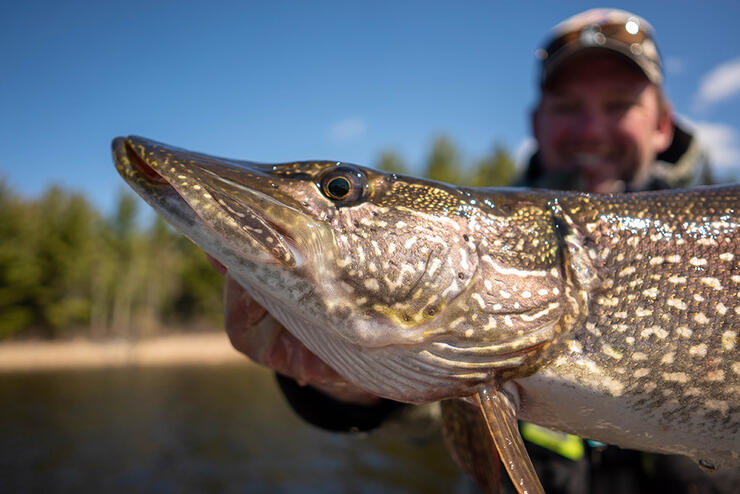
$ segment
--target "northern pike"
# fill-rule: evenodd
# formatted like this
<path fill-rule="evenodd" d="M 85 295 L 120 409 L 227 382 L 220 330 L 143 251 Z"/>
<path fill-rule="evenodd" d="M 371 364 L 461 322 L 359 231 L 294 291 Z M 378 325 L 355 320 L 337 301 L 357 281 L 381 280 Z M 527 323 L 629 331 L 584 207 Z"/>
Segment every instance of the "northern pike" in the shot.
<path fill-rule="evenodd" d="M 541 491 L 516 430 L 516 418 L 621 447 L 689 456 L 706 469 L 740 466 L 740 361 L 738 353 L 740 322 L 740 185 L 621 195 L 602 195 L 521 189 L 473 189 L 386 173 L 342 162 L 310 161 L 269 165 L 214 157 L 169 146 L 135 136 L 113 140 L 114 163 L 125 181 L 170 223 L 225 266 L 232 277 L 316 355 L 357 386 L 382 397 L 415 404 L 460 397 L 479 406 L 506 467 L 520 492 Z"/>

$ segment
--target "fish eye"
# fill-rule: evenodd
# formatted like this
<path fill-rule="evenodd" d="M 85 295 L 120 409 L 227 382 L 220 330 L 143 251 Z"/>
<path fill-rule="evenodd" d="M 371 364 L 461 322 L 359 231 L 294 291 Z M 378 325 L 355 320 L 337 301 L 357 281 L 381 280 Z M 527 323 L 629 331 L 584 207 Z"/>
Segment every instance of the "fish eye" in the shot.
<path fill-rule="evenodd" d="M 367 183 L 364 173 L 359 169 L 346 166 L 338 166 L 328 170 L 321 178 L 319 186 L 323 194 L 339 206 L 346 206 L 354 204 L 363 198 Z"/>
<path fill-rule="evenodd" d="M 327 196 L 334 200 L 343 200 L 351 193 L 351 185 L 348 179 L 342 176 L 337 177 L 334 177 L 329 180 L 326 185 L 326 190 Z"/>

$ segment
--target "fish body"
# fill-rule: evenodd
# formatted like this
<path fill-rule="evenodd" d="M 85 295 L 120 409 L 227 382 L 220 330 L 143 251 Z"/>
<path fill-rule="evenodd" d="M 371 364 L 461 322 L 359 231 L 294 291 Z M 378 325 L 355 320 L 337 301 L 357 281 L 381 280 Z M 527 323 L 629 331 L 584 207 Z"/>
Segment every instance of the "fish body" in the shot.
<path fill-rule="evenodd" d="M 521 189 L 471 189 L 384 173 L 353 165 L 321 161 L 268 165 L 217 158 L 164 145 L 141 138 L 117 138 L 112 145 L 117 168 L 127 183 L 166 219 L 222 264 L 246 289 L 311 350 L 353 384 L 380 396 L 412 403 L 470 397 L 490 386 L 506 389 L 520 418 L 597 440 L 636 449 L 688 455 L 708 469 L 740 465 L 740 362 L 737 349 L 740 326 L 740 186 L 608 196 Z"/>
<path fill-rule="evenodd" d="M 740 187 L 732 186 L 684 191 L 648 193 L 626 196 L 572 196 L 561 202 L 561 212 L 584 252 L 592 289 L 588 290 L 583 320 L 559 339 L 550 362 L 531 376 L 514 381 L 521 391 L 520 416 L 533 422 L 624 447 L 688 455 L 707 468 L 738 464 L 740 449 L 740 364 L 738 358 L 738 332 L 740 328 L 740 248 L 738 213 Z"/>

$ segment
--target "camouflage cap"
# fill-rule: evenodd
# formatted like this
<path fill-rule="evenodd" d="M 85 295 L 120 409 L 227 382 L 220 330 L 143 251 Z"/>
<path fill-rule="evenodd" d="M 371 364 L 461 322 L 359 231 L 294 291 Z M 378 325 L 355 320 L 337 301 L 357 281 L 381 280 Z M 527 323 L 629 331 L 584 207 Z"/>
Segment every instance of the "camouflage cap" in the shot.
<path fill-rule="evenodd" d="M 544 87 L 550 77 L 564 61 L 587 50 L 601 49 L 608 50 L 621 55 L 636 65 L 645 75 L 649 81 L 660 86 L 663 80 L 661 57 L 654 39 L 654 29 L 645 19 L 626 11 L 615 9 L 594 9 L 583 12 L 563 21 L 552 29 L 550 36 L 544 47 L 537 50 L 536 55 L 541 61 L 540 83 Z"/>

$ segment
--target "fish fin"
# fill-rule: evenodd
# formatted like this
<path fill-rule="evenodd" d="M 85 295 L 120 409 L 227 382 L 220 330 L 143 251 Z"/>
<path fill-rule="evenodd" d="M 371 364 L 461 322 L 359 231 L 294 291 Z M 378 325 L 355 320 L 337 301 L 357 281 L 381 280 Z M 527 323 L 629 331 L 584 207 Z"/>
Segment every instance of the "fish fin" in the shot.
<path fill-rule="evenodd" d="M 484 439 L 489 435 L 486 423 L 476 405 L 457 399 L 441 401 L 441 410 L 443 426 L 443 434 L 446 446 L 458 467 L 473 478 L 483 492 L 487 494 L 499 494 L 504 492 L 501 482 L 502 472 L 500 458 L 493 442 Z"/>
<path fill-rule="evenodd" d="M 544 490 L 530 459 L 518 430 L 515 412 L 515 407 L 506 394 L 496 388 L 484 387 L 477 393 L 476 398 L 488 428 L 491 437 L 513 484 L 520 494 L 544 494 Z"/>

